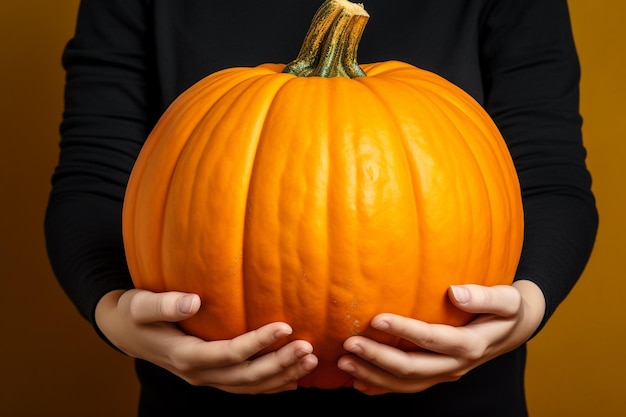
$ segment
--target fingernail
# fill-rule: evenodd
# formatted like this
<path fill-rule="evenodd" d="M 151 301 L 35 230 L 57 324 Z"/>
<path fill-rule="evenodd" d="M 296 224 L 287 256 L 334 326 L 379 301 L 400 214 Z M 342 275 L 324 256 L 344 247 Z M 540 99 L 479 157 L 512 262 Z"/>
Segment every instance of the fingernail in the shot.
<path fill-rule="evenodd" d="M 377 329 L 380 330 L 384 331 L 389 329 L 390 327 L 389 322 L 385 320 L 374 320 L 376 321 L 372 321 L 372 326 Z"/>
<path fill-rule="evenodd" d="M 306 345 L 308 346 L 298 348 L 295 352 L 296 357 L 298 358 L 302 358 L 312 353 L 313 351 L 313 347 L 310 345 Z"/>
<path fill-rule="evenodd" d="M 457 302 L 461 304 L 465 304 L 469 302 L 470 294 L 468 289 L 460 286 L 456 286 L 452 285 L 451 288 L 454 297 Z"/>
<path fill-rule="evenodd" d="M 346 361 L 345 361 L 338 364 L 338 368 L 348 373 L 353 373 L 356 369 L 352 362 Z"/>
<path fill-rule="evenodd" d="M 192 312 L 194 303 L 196 296 L 194 295 L 184 295 L 180 300 L 178 304 L 179 313 L 180 312 L 184 314 L 188 314 Z"/>
<path fill-rule="evenodd" d="M 361 354 L 363 353 L 363 349 L 362 346 L 357 343 L 347 346 L 346 349 L 350 352 L 356 354 Z"/>
<path fill-rule="evenodd" d="M 292 333 L 291 328 L 287 327 L 281 327 L 274 331 L 273 335 L 275 339 L 279 339 L 284 337 Z"/>

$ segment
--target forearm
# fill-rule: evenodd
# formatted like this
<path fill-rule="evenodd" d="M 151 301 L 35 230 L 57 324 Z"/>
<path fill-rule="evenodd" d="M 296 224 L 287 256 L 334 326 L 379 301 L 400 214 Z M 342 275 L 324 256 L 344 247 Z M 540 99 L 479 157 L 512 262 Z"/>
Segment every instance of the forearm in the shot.
<path fill-rule="evenodd" d="M 126 265 L 121 235 L 120 217 L 116 214 L 120 209 L 120 203 L 97 195 L 72 194 L 62 195 L 55 189 L 50 197 L 45 218 L 45 229 L 46 241 L 50 262 L 57 279 L 82 316 L 94 323 L 94 312 L 96 304 L 103 295 L 114 289 L 132 288 L 132 282 Z"/>
<path fill-rule="evenodd" d="M 151 102 L 151 95 L 157 93 L 149 81 L 153 79 L 149 72 L 144 3 L 139 1 L 107 1 L 83 0 L 80 7 L 76 33 L 63 52 L 63 64 L 66 70 L 65 105 L 60 131 L 61 135 L 59 161 L 52 178 L 52 186 L 45 219 L 45 232 L 50 261 L 57 278 L 82 315 L 92 322 L 96 304 L 103 295 L 114 289 L 131 288 L 132 284 L 126 264 L 121 229 L 121 213 L 126 184 L 136 157 L 157 116 L 158 105 Z M 101 36 L 109 32 L 112 36 Z"/>
<path fill-rule="evenodd" d="M 486 107 L 496 122 L 509 146 L 520 179 L 525 215 L 525 234 L 523 250 L 515 280 L 525 279 L 533 281 L 544 293 L 546 305 L 542 326 L 576 283 L 590 255 L 597 228 L 597 214 L 591 187 L 591 178 L 585 164 L 586 153 L 582 142 L 581 119 L 579 112 L 579 91 L 580 69 L 571 31 L 566 0 L 552 1 L 533 0 L 522 3 L 515 1 L 490 1 L 483 58 L 485 73 Z M 511 23 L 511 16 L 516 16 L 516 20 Z"/>

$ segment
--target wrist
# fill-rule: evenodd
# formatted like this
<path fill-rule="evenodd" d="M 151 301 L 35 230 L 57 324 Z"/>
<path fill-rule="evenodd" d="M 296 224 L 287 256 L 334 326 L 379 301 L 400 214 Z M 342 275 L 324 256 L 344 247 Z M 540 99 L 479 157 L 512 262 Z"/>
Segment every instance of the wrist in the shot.
<path fill-rule="evenodd" d="M 512 284 L 521 294 L 524 311 L 524 316 L 522 322 L 528 335 L 529 340 L 535 333 L 542 323 L 546 309 L 546 301 L 542 290 L 537 284 L 529 280 L 522 279 L 516 281 Z"/>
<path fill-rule="evenodd" d="M 110 330 L 112 326 L 112 323 L 119 299 L 128 290 L 114 290 L 105 294 L 98 302 L 95 308 L 94 315 L 94 327 L 98 335 L 108 344 L 112 347 L 121 352 L 124 353 L 111 339 Z"/>

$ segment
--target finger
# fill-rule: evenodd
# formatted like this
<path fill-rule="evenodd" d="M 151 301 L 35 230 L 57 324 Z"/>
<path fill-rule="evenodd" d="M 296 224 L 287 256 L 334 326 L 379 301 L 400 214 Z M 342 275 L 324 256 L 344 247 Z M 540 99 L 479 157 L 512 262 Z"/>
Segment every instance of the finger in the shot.
<path fill-rule="evenodd" d="M 168 292 L 156 293 L 144 290 L 131 290 L 124 294 L 124 298 L 128 300 L 129 304 L 129 309 L 132 319 L 136 322 L 142 324 L 158 322 L 177 322 L 186 319 L 193 315 L 199 310 L 201 302 L 199 295 L 179 292 Z M 125 301 L 120 298 L 120 302 Z"/>
<path fill-rule="evenodd" d="M 190 336 L 175 344 L 170 344 L 168 348 L 168 363 L 165 367 L 193 385 L 218 387 L 233 393 L 247 393 L 276 392 L 295 388 L 294 383 L 317 365 L 317 358 L 311 354 L 313 348 L 309 342 L 301 340 L 291 342 L 277 350 L 255 359 L 249 358 L 291 333 L 291 327 L 281 321 L 263 326 L 256 330 L 246 333 L 231 340 L 204 341 Z"/>
<path fill-rule="evenodd" d="M 355 336 L 348 339 L 344 342 L 344 348 L 355 355 L 364 360 L 387 372 L 402 378 L 413 377 L 426 378 L 430 378 L 439 374 L 452 372 L 459 367 L 459 359 L 451 355 L 444 353 L 439 353 L 433 350 L 425 351 L 413 351 L 409 352 L 366 338 L 359 336 Z M 358 375 L 361 380 L 364 375 Z"/>
<path fill-rule="evenodd" d="M 413 352 L 409 353 L 396 350 L 395 354 L 383 351 L 390 347 L 384 345 L 380 345 L 381 350 L 380 355 L 375 352 L 374 344 L 362 352 L 363 357 L 345 356 L 338 361 L 338 367 L 355 378 L 354 388 L 367 394 L 374 395 L 390 391 L 397 392 L 417 392 L 428 388 L 438 383 L 458 380 L 459 370 L 459 365 L 455 359 L 445 355 L 441 355 L 430 352 Z M 378 358 L 385 358 L 384 362 Z"/>
<path fill-rule="evenodd" d="M 276 343 L 292 333 L 292 329 L 288 324 L 281 322 L 274 322 L 228 340 L 215 340 L 208 343 L 199 339 L 194 343 L 181 344 L 174 347 L 173 356 L 183 358 L 189 366 L 196 368 L 210 368 L 230 366 L 243 363 L 261 351 Z M 309 343 L 303 348 L 313 351 Z"/>
<path fill-rule="evenodd" d="M 493 314 L 504 317 L 510 317 L 516 315 L 521 308 L 522 298 L 519 292 L 515 287 L 508 285 L 499 285 L 490 287 L 471 284 L 465 285 L 454 285 L 449 288 L 448 293 L 451 300 L 459 309 L 473 313 L 478 313 Z"/>
<path fill-rule="evenodd" d="M 482 352 L 484 348 L 485 343 L 484 339 L 471 328 L 463 327 L 457 327 L 441 324 L 432 324 L 402 316 L 393 314 L 384 313 L 374 317 L 371 322 L 372 327 L 411 342 L 421 348 L 433 352 L 455 356 L 468 356 L 469 352 Z M 344 347 L 350 351 L 351 346 L 348 344 Z"/>
<path fill-rule="evenodd" d="M 298 380 L 313 370 L 317 366 L 318 360 L 312 353 L 312 346 L 306 341 L 299 340 L 291 342 L 283 347 L 258 358 L 237 363 L 229 366 L 209 367 L 199 371 L 188 381 L 194 384 L 218 386 L 226 391 L 239 393 L 276 392 L 295 388 Z"/>
<path fill-rule="evenodd" d="M 311 353 L 313 349 L 309 342 L 300 340 L 291 342 L 280 349 L 269 353 L 246 364 L 245 369 L 240 375 L 231 382 L 231 385 L 241 385 L 256 386 L 264 392 L 272 391 L 295 382 L 309 373 L 317 366 L 318 360 L 316 356 Z"/>
<path fill-rule="evenodd" d="M 318 358 L 312 353 L 303 356 L 295 363 L 287 368 L 280 374 L 268 381 L 267 387 L 263 387 L 264 391 L 262 392 L 270 393 L 283 392 L 281 391 L 296 389 L 298 386 L 298 381 L 305 376 L 311 373 L 318 366 Z"/>

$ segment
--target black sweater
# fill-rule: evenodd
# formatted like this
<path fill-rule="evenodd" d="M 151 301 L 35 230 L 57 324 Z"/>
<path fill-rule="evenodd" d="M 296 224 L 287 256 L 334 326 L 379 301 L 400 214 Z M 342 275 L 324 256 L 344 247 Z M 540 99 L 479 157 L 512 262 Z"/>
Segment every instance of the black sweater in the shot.
<path fill-rule="evenodd" d="M 121 232 L 121 210 L 127 178 L 145 138 L 162 112 L 178 94 L 207 74 L 230 66 L 252 66 L 266 62 L 288 62 L 296 56 L 312 17 L 322 0 L 235 1 L 181 0 L 82 0 L 75 34 L 64 52 L 63 63 L 67 71 L 64 114 L 61 127 L 60 160 L 53 176 L 45 228 L 50 261 L 57 278 L 82 315 L 94 324 L 94 309 L 99 299 L 110 290 L 133 287 L 125 261 Z M 566 0 L 370 0 L 364 4 L 371 16 L 359 47 L 359 63 L 397 59 L 440 74 L 469 92 L 485 107 L 499 127 L 511 151 L 522 186 L 525 215 L 525 241 L 516 279 L 532 279 L 543 291 L 548 305 L 543 325 L 578 280 L 590 254 L 597 229 L 597 215 L 582 142 L 578 84 L 580 71 L 570 26 Z M 443 385 L 421 395 L 383 396 L 407 401 L 403 407 L 425 407 L 428 396 L 466 395 L 479 405 L 488 393 L 493 402 L 493 389 L 510 393 L 518 402 L 502 393 L 501 404 L 513 408 L 495 415 L 523 415 L 523 348 L 481 367 L 457 383 Z M 197 391 L 140 360 L 139 373 L 149 399 L 148 386 L 156 387 L 166 380 L 183 392 Z M 202 388 L 202 395 L 213 395 L 211 402 L 230 396 Z M 447 401 L 448 410 L 441 415 L 453 415 L 454 405 Z M 484 409 L 477 415 L 490 415 Z"/>

